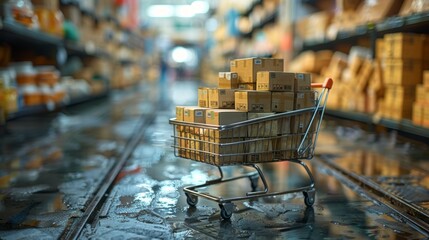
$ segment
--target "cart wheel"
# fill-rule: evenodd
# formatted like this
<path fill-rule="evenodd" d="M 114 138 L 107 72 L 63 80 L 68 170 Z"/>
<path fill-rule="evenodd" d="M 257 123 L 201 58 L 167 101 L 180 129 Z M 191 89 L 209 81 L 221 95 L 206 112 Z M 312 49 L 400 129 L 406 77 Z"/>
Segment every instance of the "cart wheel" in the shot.
<path fill-rule="evenodd" d="M 304 198 L 304 202 L 306 206 L 310 207 L 314 204 L 315 200 L 315 190 L 313 189 L 308 191 L 303 192 Z"/>
<path fill-rule="evenodd" d="M 234 204 L 232 203 L 225 203 L 223 204 L 219 204 L 221 211 L 220 213 L 222 218 L 226 220 L 230 219 L 233 213 L 234 208 Z"/>
<path fill-rule="evenodd" d="M 258 186 L 258 182 L 259 178 L 258 176 L 250 176 L 249 179 L 251 184 L 251 188 L 253 192 L 254 191 L 256 190 Z"/>
<path fill-rule="evenodd" d="M 185 196 L 186 195 L 187 204 L 191 207 L 195 207 L 196 206 L 198 202 L 198 197 L 196 196 L 192 196 L 194 195 L 188 194 L 186 192 Z"/>

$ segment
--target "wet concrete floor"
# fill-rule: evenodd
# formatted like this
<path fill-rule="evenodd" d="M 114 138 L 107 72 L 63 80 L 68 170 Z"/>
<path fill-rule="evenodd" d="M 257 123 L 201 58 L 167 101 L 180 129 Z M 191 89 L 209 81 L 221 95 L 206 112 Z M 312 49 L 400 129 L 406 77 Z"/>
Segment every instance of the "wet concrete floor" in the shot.
<path fill-rule="evenodd" d="M 217 169 L 210 165 L 176 157 L 171 146 L 172 127 L 167 120 L 174 115 L 174 105 L 195 104 L 196 84 L 183 82 L 176 86 L 171 94 L 173 101 L 169 108 L 160 109 L 155 106 L 156 93 L 147 88 L 114 94 L 105 102 L 92 102 L 55 115 L 20 119 L 8 126 L 10 133 L 1 137 L 0 174 L 0 239 L 55 239 L 63 236 L 65 229 L 79 218 L 105 176 L 115 163 L 135 131 L 144 131 L 144 136 L 132 153 L 124 168 L 118 176 L 97 218 L 85 227 L 79 238 L 88 239 L 303 239 L 424 239 L 428 237 L 403 221 L 391 210 L 373 199 L 366 190 L 352 183 L 342 180 L 324 161 L 332 163 L 373 180 L 388 191 L 416 204 L 426 211 L 429 203 L 428 170 L 428 145 L 402 142 L 390 134 L 383 136 L 374 136 L 354 126 L 343 125 L 336 121 L 327 121 L 319 139 L 316 158 L 308 162 L 315 177 L 316 187 L 316 201 L 313 207 L 307 208 L 301 193 L 236 202 L 236 209 L 230 220 L 222 220 L 217 203 L 200 198 L 196 208 L 188 207 L 182 187 L 202 183 L 217 176 Z M 302 169 L 289 162 L 280 162 L 261 165 L 273 190 L 283 190 L 307 184 L 308 180 Z M 203 190 L 220 196 L 242 195 L 251 190 L 250 182 L 246 179 L 211 187 Z M 157 115 L 153 123 L 143 129 L 135 129 L 139 122 L 153 114 Z M 225 167 L 226 176 L 237 175 L 244 171 L 242 166 Z M 175 98 L 176 95 L 188 97 Z"/>

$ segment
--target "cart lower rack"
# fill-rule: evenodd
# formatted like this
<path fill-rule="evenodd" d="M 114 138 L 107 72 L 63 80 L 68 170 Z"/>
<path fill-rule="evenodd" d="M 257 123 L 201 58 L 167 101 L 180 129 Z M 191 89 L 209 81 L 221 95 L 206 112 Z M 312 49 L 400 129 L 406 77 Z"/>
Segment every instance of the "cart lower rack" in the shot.
<path fill-rule="evenodd" d="M 313 88 L 322 88 L 313 107 L 281 113 L 221 126 L 185 122 L 170 118 L 170 122 L 173 126 L 174 151 L 177 156 L 217 166 L 221 177 L 199 185 L 190 186 L 183 188 L 187 198 L 187 203 L 191 206 L 196 206 L 199 196 L 216 202 L 220 205 L 222 219 L 230 219 L 234 210 L 234 201 L 299 192 L 303 192 L 306 206 L 313 206 L 315 199 L 315 187 L 313 175 L 302 159 L 312 159 L 321 123 L 326 106 L 328 96 L 333 83 L 332 79 L 328 78 L 323 84 L 317 83 L 312 84 Z M 293 189 L 279 192 L 271 192 L 261 168 L 256 163 L 278 162 L 279 161 L 287 161 L 298 164 L 303 167 L 308 175 L 310 182 L 308 186 Z M 199 192 L 198 189 L 235 180 L 248 177 L 253 191 L 247 193 L 243 196 L 225 198 L 206 193 Z M 257 171 L 231 178 L 225 178 L 221 166 L 241 165 L 253 168 Z M 259 178 L 263 185 L 263 190 L 257 191 Z"/>

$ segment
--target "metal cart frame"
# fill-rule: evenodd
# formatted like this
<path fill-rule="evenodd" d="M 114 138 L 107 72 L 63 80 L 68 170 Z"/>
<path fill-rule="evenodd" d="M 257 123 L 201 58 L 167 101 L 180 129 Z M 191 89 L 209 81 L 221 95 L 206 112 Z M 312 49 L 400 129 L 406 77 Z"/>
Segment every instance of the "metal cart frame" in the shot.
<path fill-rule="evenodd" d="M 217 166 L 221 177 L 207 181 L 203 184 L 184 187 L 188 205 L 192 207 L 196 206 L 199 196 L 218 203 L 221 210 L 221 218 L 230 219 L 234 211 L 234 201 L 238 201 L 263 197 L 299 192 L 303 192 L 305 206 L 312 206 L 315 201 L 315 185 L 313 176 L 309 168 L 301 159 L 312 159 L 321 123 L 325 110 L 329 93 L 333 83 L 332 78 L 327 78 L 324 83 L 313 83 L 312 88 L 322 88 L 312 107 L 272 115 L 221 126 L 178 121 L 174 118 L 169 121 L 173 126 L 174 152 L 177 156 Z M 262 170 L 256 163 L 278 162 L 279 161 L 288 161 L 299 165 L 305 169 L 310 181 L 309 185 L 285 191 L 271 192 Z M 252 191 L 243 196 L 225 198 L 206 193 L 199 192 L 198 189 L 213 185 L 236 180 L 248 177 L 251 184 Z M 241 165 L 253 168 L 257 171 L 230 178 L 225 178 L 221 166 Z M 259 177 L 262 181 L 263 190 L 257 191 Z"/>

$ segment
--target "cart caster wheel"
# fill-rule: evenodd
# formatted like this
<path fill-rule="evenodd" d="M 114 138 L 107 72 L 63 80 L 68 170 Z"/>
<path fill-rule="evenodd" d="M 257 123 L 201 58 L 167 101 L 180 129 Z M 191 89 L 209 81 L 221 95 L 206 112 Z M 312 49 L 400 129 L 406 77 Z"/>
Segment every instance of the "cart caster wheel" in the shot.
<path fill-rule="evenodd" d="M 197 196 L 189 195 L 191 194 L 186 194 L 186 198 L 187 204 L 191 207 L 195 207 L 197 205 L 198 201 L 198 197 Z"/>
<path fill-rule="evenodd" d="M 308 191 L 303 192 L 304 198 L 304 202 L 306 206 L 310 207 L 314 204 L 315 200 L 315 190 L 313 189 Z"/>
<path fill-rule="evenodd" d="M 232 216 L 234 208 L 234 204 L 232 203 L 225 203 L 223 204 L 219 204 L 219 206 L 221 210 L 220 214 L 223 219 L 225 220 L 229 220 Z"/>
<path fill-rule="evenodd" d="M 256 191 L 257 190 L 259 177 L 257 176 L 250 176 L 249 178 L 251 185 L 251 187 L 252 191 Z"/>

